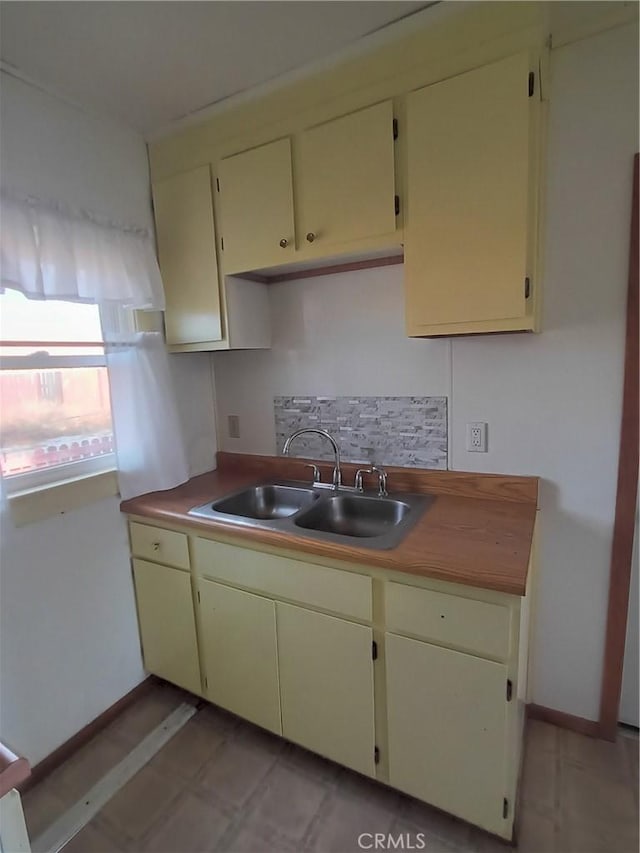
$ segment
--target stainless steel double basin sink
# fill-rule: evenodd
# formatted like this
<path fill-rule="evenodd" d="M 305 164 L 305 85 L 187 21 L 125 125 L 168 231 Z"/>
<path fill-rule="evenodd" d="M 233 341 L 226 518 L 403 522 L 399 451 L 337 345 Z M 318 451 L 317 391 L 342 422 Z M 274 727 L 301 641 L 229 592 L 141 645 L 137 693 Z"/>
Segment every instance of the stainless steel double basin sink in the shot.
<path fill-rule="evenodd" d="M 361 493 L 351 489 L 315 488 L 292 482 L 262 484 L 243 489 L 188 511 L 192 516 L 236 524 L 240 526 L 278 531 L 316 539 L 378 550 L 394 548 L 418 520 L 434 498 L 428 495 L 413 495 L 379 496 Z"/>

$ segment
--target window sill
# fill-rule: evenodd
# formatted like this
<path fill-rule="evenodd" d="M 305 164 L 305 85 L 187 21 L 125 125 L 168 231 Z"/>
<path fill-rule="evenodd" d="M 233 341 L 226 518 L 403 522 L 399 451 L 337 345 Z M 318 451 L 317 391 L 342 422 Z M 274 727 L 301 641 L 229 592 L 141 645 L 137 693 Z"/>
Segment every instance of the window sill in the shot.
<path fill-rule="evenodd" d="M 36 488 L 17 491 L 8 496 L 8 500 L 11 517 L 15 525 L 19 527 L 68 512 L 104 498 L 118 495 L 117 473 L 115 469 L 110 470 L 74 477 Z"/>

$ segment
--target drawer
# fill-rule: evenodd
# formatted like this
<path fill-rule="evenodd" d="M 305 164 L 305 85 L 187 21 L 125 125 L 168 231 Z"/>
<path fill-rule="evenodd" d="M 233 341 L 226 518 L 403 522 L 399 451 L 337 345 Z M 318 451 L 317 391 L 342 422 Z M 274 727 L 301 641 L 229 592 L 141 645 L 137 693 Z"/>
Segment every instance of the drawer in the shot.
<path fill-rule="evenodd" d="M 194 541 L 194 558 L 197 571 L 202 577 L 226 582 L 264 593 L 272 597 L 301 603 L 363 621 L 372 621 L 372 589 L 371 580 L 368 576 L 310 564 L 300 561 L 196 537 Z"/>
<path fill-rule="evenodd" d="M 386 630 L 400 634 L 407 634 L 439 644 L 470 652 L 479 656 L 505 661 L 509 654 L 510 620 L 510 607 L 389 582 L 385 590 Z"/>
<path fill-rule="evenodd" d="M 185 534 L 135 522 L 130 522 L 130 533 L 132 554 L 152 561 L 189 570 L 190 564 L 187 538 Z"/>

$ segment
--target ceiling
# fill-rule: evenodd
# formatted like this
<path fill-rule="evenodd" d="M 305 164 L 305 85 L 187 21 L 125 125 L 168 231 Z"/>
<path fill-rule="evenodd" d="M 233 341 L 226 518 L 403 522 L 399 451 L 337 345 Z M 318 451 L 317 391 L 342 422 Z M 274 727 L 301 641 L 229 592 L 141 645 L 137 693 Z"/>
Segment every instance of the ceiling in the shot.
<path fill-rule="evenodd" d="M 118 118 L 147 136 L 194 112 L 309 63 L 323 59 L 372 32 L 431 4 L 427 2 L 311 1 L 261 2 L 170 2 L 29 2 L 0 2 L 0 54 L 5 68 L 15 69 L 18 74 L 84 106 Z"/>

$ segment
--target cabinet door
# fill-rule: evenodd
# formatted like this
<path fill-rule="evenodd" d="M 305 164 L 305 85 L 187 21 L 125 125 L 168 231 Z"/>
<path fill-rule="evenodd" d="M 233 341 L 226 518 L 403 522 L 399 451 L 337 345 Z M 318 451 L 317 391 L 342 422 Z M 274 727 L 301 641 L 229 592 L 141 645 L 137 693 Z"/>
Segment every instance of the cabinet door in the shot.
<path fill-rule="evenodd" d="M 288 137 L 224 159 L 218 165 L 218 180 L 222 220 L 223 266 L 226 273 L 242 272 L 291 262 L 295 248 L 290 141 Z"/>
<path fill-rule="evenodd" d="M 375 776 L 374 751 L 375 743 L 372 644 L 372 630 L 366 627 L 290 605 L 277 603 L 278 658 L 279 662 L 283 736 L 313 751 L 364 774 Z"/>
<path fill-rule="evenodd" d="M 506 792 L 506 695 L 507 673 L 504 665 L 422 642 L 386 634 L 386 663 L 389 770 L 389 781 L 392 786 L 494 833 L 504 834 L 503 802 Z M 512 821 L 513 803 L 510 812 Z"/>
<path fill-rule="evenodd" d="M 525 315 L 525 284 L 529 227 L 529 172 L 531 99 L 528 95 L 529 56 L 522 54 L 415 91 L 407 97 L 408 192 L 405 237 L 406 311 L 408 334 L 416 336 L 437 325 L 507 320 Z"/>
<path fill-rule="evenodd" d="M 209 581 L 203 580 L 200 585 L 200 618 L 203 658 L 203 668 L 206 680 L 206 696 L 214 703 L 268 730 L 281 734 L 280 708 L 277 665 L 275 606 L 271 600 Z"/>
<path fill-rule="evenodd" d="M 327 244 L 337 244 L 392 233 L 396 230 L 393 122 L 392 102 L 388 101 L 307 130 L 300 135 L 300 173 L 296 181 L 301 228 L 300 241 L 304 245 L 309 234 L 314 235 L 313 240 L 318 249 Z"/>
<path fill-rule="evenodd" d="M 133 565 L 138 617 L 145 668 L 150 672 L 196 694 L 201 694 L 200 673 L 190 573 L 135 559 Z"/>
<path fill-rule="evenodd" d="M 211 181 L 209 166 L 203 166 L 154 183 L 153 187 L 154 211 L 159 261 L 164 286 L 166 303 L 165 326 L 167 343 L 171 345 L 217 341 L 222 339 L 219 285 Z"/>

